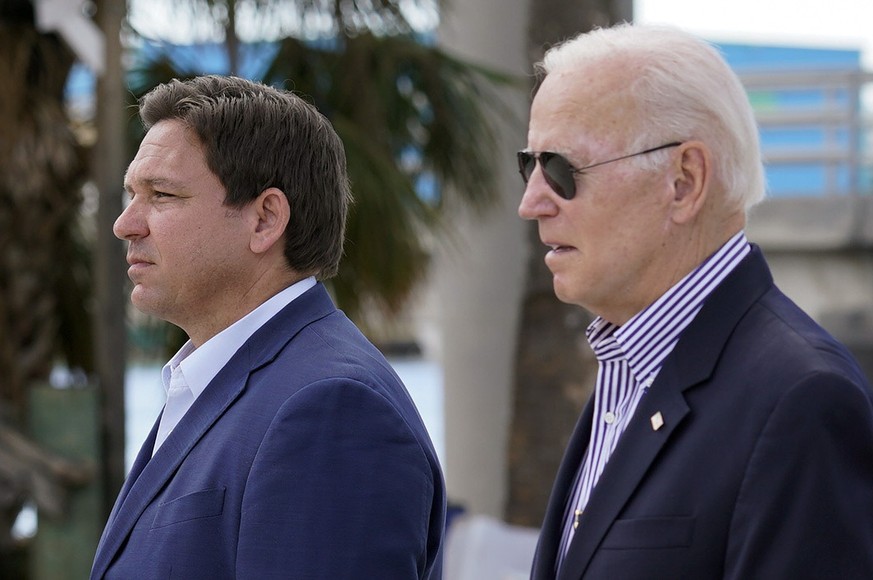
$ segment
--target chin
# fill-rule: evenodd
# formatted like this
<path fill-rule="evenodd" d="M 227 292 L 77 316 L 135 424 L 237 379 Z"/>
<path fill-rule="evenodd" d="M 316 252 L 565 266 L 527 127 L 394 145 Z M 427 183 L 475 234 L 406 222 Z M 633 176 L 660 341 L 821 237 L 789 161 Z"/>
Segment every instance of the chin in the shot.
<path fill-rule="evenodd" d="M 556 278 L 553 281 L 553 289 L 556 296 L 560 301 L 569 304 L 579 305 L 578 300 L 572 291 L 569 289 Z"/>
<path fill-rule="evenodd" d="M 156 300 L 154 296 L 150 296 L 141 288 L 137 285 L 131 294 L 131 303 L 136 309 L 145 314 L 165 320 L 160 307 L 160 301 Z"/>

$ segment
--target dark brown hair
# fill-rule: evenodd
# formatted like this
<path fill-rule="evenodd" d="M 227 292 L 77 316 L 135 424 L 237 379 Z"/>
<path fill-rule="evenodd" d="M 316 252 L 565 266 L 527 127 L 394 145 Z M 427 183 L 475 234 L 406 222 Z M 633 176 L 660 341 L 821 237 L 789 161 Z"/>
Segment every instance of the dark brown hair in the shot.
<path fill-rule="evenodd" d="M 226 188 L 226 205 L 238 208 L 250 203 L 270 186 L 284 191 L 291 209 L 290 221 L 285 232 L 285 257 L 290 267 L 301 274 L 314 275 L 322 279 L 335 275 L 342 255 L 345 224 L 351 198 L 343 144 L 329 121 L 311 105 L 293 93 L 239 78 L 214 75 L 207 75 L 183 81 L 175 80 L 158 86 L 140 99 L 140 116 L 147 130 L 162 120 L 175 119 L 184 122 L 198 137 L 204 150 L 207 165 Z"/>

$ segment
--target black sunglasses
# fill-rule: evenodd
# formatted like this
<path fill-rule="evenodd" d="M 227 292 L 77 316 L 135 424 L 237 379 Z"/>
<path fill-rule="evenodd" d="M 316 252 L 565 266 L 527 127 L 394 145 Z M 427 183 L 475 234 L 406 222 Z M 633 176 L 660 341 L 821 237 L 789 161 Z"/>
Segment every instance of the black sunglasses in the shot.
<path fill-rule="evenodd" d="M 519 151 L 517 155 L 519 171 L 526 185 L 539 159 L 544 177 L 549 186 L 562 198 L 569 200 L 574 198 L 576 191 L 576 187 L 574 175 L 595 167 L 681 145 L 683 143 L 676 141 L 642 151 L 599 162 L 580 168 L 576 168 L 560 154 L 548 151 L 537 153 L 526 151 Z"/>

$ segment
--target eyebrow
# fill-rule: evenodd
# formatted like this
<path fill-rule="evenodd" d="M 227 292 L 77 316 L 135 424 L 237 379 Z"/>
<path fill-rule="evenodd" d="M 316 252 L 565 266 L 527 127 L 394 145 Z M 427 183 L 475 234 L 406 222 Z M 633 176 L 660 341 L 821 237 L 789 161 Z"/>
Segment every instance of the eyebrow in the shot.
<path fill-rule="evenodd" d="M 147 178 L 136 180 L 136 185 L 145 185 L 152 189 L 162 189 L 166 188 L 178 190 L 183 188 L 180 183 L 171 179 L 164 177 L 156 177 L 152 178 Z M 128 193 L 132 194 L 132 183 L 127 178 L 127 174 L 125 174 L 123 187 Z"/>

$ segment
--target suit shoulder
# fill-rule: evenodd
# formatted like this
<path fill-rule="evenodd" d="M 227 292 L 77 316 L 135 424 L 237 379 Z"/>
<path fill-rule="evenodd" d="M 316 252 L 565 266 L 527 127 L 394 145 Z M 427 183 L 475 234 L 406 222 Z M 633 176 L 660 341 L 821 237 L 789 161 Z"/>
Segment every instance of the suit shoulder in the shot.
<path fill-rule="evenodd" d="M 731 340 L 736 350 L 743 351 L 752 367 L 757 362 L 760 367 L 771 368 L 782 375 L 781 384 L 792 383 L 792 377 L 798 379 L 806 375 L 834 375 L 869 391 L 870 387 L 856 361 L 847 348 L 780 291 L 774 287 L 752 306 L 737 326 Z"/>

